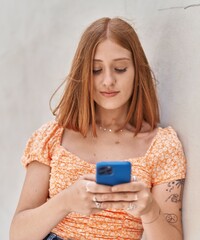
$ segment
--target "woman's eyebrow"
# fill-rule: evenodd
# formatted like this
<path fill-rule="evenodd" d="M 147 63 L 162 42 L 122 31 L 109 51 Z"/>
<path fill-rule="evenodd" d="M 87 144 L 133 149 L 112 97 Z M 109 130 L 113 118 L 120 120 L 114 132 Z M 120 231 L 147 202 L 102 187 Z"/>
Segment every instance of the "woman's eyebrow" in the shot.
<path fill-rule="evenodd" d="M 117 58 L 112 60 L 115 61 L 120 61 L 124 60 L 131 61 L 131 59 L 129 58 L 124 57 L 122 58 Z M 94 59 L 93 61 L 99 62 L 103 62 L 103 60 L 99 59 Z"/>

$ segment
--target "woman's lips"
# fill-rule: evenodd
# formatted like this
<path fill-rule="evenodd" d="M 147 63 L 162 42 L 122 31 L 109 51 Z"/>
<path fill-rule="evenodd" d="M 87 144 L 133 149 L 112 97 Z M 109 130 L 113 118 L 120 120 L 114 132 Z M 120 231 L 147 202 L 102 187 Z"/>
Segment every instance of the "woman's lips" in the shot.
<path fill-rule="evenodd" d="M 112 97 L 116 96 L 119 92 L 120 91 L 112 91 L 110 92 L 100 92 L 102 96 L 103 95 L 105 97 Z"/>

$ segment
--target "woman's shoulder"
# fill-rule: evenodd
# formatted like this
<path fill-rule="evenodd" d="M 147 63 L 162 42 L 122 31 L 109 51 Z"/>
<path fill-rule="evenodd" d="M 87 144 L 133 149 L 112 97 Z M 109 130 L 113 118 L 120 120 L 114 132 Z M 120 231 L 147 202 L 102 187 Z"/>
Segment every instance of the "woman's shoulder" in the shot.
<path fill-rule="evenodd" d="M 60 129 L 62 129 L 64 128 L 60 125 L 59 124 L 56 120 L 51 120 L 47 122 L 42 124 L 40 127 L 33 132 L 33 135 L 40 135 L 44 136 L 43 135 L 47 136 L 50 135 Z"/>
<path fill-rule="evenodd" d="M 171 126 L 167 126 L 165 127 L 159 126 L 158 129 L 160 137 L 162 137 L 164 139 L 178 139 L 178 134 L 176 130 Z"/>
<path fill-rule="evenodd" d="M 186 168 L 186 160 L 184 152 L 181 141 L 179 139 L 177 131 L 171 126 L 166 126 L 168 127 L 159 127 L 158 135 L 157 135 L 156 139 L 155 144 L 150 155 L 152 172 L 152 184 L 154 185 L 179 179 L 185 178 Z"/>
<path fill-rule="evenodd" d="M 58 140 L 59 142 L 59 139 L 63 131 L 63 127 L 55 120 L 51 120 L 43 124 L 33 132 L 31 136 L 28 141 L 28 144 L 34 143 L 34 145 L 37 144 L 41 145 L 45 143 L 51 144 Z"/>
<path fill-rule="evenodd" d="M 148 123 L 144 122 L 142 126 L 142 128 L 139 134 L 137 134 L 143 136 L 147 135 L 151 140 L 152 137 L 152 140 L 157 139 L 165 139 L 163 140 L 175 138 L 179 137 L 177 135 L 177 134 L 176 130 L 171 126 L 160 126 L 162 125 L 156 126 L 153 130 L 152 128 Z"/>
<path fill-rule="evenodd" d="M 178 132 L 171 126 L 163 127 L 159 126 L 158 128 L 158 132 L 156 138 L 156 143 L 157 148 L 163 151 L 167 150 L 168 151 L 175 151 L 173 150 L 178 149 L 182 151 L 182 144 L 180 139 L 178 135 Z"/>
<path fill-rule="evenodd" d="M 50 163 L 50 158 L 49 160 L 50 154 L 51 152 L 56 143 L 59 143 L 60 137 L 62 133 L 63 127 L 60 126 L 57 121 L 53 120 L 54 121 L 49 121 L 45 123 L 40 127 L 36 130 L 33 133 L 30 138 L 29 138 L 25 148 L 24 153 L 22 157 L 22 162 L 24 166 L 26 166 L 31 162 L 35 160 L 43 163 L 47 165 L 51 164 Z"/>

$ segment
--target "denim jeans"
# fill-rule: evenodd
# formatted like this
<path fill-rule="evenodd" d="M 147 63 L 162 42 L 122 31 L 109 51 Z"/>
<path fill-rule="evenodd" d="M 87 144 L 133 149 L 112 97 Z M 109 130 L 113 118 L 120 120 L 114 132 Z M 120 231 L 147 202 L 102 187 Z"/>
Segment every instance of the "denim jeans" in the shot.
<path fill-rule="evenodd" d="M 47 235 L 43 240 L 63 240 L 63 239 L 56 235 L 57 234 L 51 233 Z"/>

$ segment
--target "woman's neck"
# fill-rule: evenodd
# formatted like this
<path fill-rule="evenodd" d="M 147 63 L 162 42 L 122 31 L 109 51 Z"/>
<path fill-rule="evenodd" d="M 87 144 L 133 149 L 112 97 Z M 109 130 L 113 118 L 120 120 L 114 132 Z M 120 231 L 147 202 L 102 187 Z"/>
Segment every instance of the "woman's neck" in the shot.
<path fill-rule="evenodd" d="M 127 111 L 125 110 L 122 111 L 121 109 L 110 110 L 99 108 L 96 111 L 96 124 L 100 126 L 101 127 L 109 129 L 116 130 L 120 128 L 124 125 L 126 119 Z"/>

